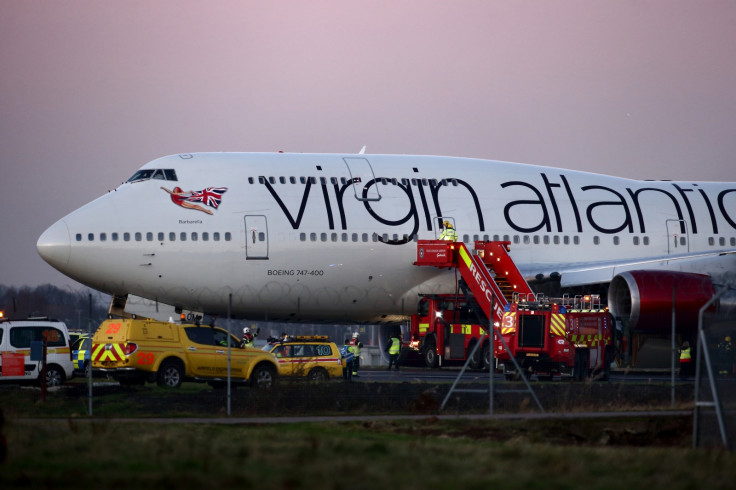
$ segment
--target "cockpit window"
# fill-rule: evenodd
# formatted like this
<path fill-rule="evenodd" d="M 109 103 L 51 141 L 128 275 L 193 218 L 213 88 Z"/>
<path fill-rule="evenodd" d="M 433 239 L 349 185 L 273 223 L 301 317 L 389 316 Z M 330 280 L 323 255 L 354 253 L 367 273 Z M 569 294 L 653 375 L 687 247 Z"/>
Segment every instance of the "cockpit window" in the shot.
<path fill-rule="evenodd" d="M 152 179 L 161 180 L 176 181 L 178 180 L 174 169 L 142 169 L 137 171 L 134 175 L 127 180 L 128 183 L 138 182 Z"/>

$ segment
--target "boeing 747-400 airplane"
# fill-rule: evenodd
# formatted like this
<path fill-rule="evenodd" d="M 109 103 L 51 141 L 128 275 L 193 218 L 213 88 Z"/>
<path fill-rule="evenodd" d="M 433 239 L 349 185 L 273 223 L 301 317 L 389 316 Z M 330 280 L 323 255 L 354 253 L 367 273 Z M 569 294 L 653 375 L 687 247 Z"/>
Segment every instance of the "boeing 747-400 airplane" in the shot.
<path fill-rule="evenodd" d="M 511 257 L 530 283 L 558 281 L 561 288 L 589 285 L 607 285 L 609 310 L 635 330 L 669 328 L 672 292 L 676 285 L 678 313 L 695 312 L 714 292 L 713 284 L 733 281 L 736 270 L 736 183 L 639 181 L 590 173 L 513 163 L 449 157 L 394 155 L 253 153 L 201 153 L 166 156 L 142 166 L 126 183 L 52 224 L 37 241 L 38 252 L 48 263 L 74 280 L 123 300 L 128 293 L 189 310 L 224 316 L 232 300 L 232 315 L 277 321 L 397 322 L 414 312 L 419 294 L 454 292 L 456 277 L 452 270 L 414 266 L 418 239 L 438 238 L 442 221 L 454 223 L 460 239 L 471 246 L 475 240 L 509 240 Z M 693 317 L 677 314 L 688 323 Z"/>

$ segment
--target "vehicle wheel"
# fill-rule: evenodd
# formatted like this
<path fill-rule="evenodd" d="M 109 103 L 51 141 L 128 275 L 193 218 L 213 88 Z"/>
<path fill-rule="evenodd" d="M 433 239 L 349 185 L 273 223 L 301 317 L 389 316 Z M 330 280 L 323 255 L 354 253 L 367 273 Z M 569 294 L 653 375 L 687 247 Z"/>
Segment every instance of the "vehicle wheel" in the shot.
<path fill-rule="evenodd" d="M 482 369 L 485 371 L 492 369 L 491 362 L 491 343 L 486 341 L 482 347 L 482 364 L 483 362 Z"/>
<path fill-rule="evenodd" d="M 581 381 L 588 377 L 588 352 L 584 350 L 575 350 L 575 362 L 574 367 L 573 380 Z"/>
<path fill-rule="evenodd" d="M 326 370 L 320 367 L 316 367 L 308 372 L 307 379 L 312 381 L 321 382 L 326 381 L 330 378 Z"/>
<path fill-rule="evenodd" d="M 484 348 L 480 347 L 475 351 L 474 356 L 470 357 L 469 368 L 477 370 L 483 368 L 482 354 Z M 470 356 L 470 354 L 476 346 L 477 342 L 471 341 L 468 346 L 467 356 Z"/>
<path fill-rule="evenodd" d="M 423 356 L 426 366 L 430 368 L 436 368 L 439 364 L 439 360 L 436 351 L 436 339 L 432 338 L 426 341 L 424 345 L 424 349 Z"/>
<path fill-rule="evenodd" d="M 163 362 L 158 371 L 157 378 L 157 384 L 160 386 L 172 388 L 179 388 L 182 382 L 184 374 L 184 368 L 178 360 L 168 360 Z"/>
<path fill-rule="evenodd" d="M 65 380 L 65 375 L 63 370 L 59 366 L 55 365 L 48 365 L 46 368 L 46 387 L 52 387 L 59 386 L 63 384 Z"/>
<path fill-rule="evenodd" d="M 271 389 L 275 384 L 276 375 L 273 367 L 263 363 L 255 367 L 252 373 L 250 382 L 253 388 L 262 389 Z"/>
<path fill-rule="evenodd" d="M 611 364 L 614 358 L 614 354 L 613 349 L 606 348 L 604 356 L 604 361 L 602 379 L 604 381 L 609 381 L 610 379 L 611 368 Z"/>

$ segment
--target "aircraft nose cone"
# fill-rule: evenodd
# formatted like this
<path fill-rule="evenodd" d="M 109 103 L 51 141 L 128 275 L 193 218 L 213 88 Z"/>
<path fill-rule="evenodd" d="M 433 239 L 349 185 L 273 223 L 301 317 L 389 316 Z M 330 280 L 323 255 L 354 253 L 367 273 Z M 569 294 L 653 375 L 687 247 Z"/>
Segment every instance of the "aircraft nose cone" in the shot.
<path fill-rule="evenodd" d="M 70 235 L 67 225 L 63 220 L 59 220 L 47 229 L 39 238 L 37 244 L 37 249 L 40 256 L 48 263 L 55 268 L 60 270 L 67 265 L 70 257 Z"/>

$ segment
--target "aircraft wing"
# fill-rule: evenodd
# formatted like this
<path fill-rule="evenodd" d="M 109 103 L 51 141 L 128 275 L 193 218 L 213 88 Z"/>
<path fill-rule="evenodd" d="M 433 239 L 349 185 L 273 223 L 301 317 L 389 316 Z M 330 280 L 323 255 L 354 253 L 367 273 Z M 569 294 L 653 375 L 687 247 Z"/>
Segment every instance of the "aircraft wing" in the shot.
<path fill-rule="evenodd" d="M 548 276 L 556 272 L 561 275 L 561 287 L 568 287 L 611 282 L 612 278 L 622 272 L 636 270 L 663 270 L 700 273 L 704 270 L 718 270 L 718 262 L 723 262 L 723 271 L 727 273 L 728 265 L 736 254 L 736 250 L 722 251 L 689 253 L 651 257 L 644 259 L 614 261 L 590 263 L 575 263 L 547 271 L 543 275 Z M 532 271 L 528 271 L 530 281 L 538 272 L 531 276 Z M 706 267 L 706 264 L 712 264 L 716 267 Z"/>

